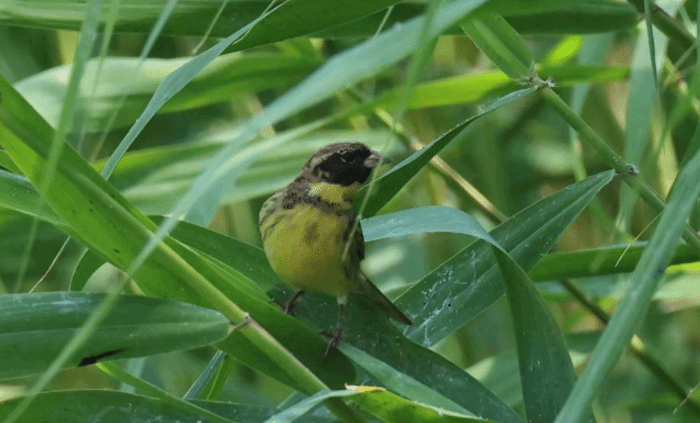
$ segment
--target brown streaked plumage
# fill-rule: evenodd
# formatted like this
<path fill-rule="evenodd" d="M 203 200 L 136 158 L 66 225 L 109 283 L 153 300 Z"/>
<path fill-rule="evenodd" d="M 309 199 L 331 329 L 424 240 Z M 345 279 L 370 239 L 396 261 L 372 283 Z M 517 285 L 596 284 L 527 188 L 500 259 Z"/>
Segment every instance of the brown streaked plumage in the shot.
<path fill-rule="evenodd" d="M 356 192 L 369 177 L 373 168 L 385 162 L 380 155 L 361 143 L 346 142 L 328 145 L 315 152 L 308 160 L 297 177 L 287 187 L 270 197 L 264 204 L 260 212 L 260 225 L 264 249 L 272 267 L 280 277 L 299 292 L 287 302 L 286 311 L 291 312 L 297 298 L 305 291 L 327 293 L 338 297 L 339 307 L 338 321 L 329 344 L 329 350 L 338 344 L 341 334 L 342 307 L 345 303 L 349 292 L 362 294 L 378 305 L 389 317 L 406 324 L 413 324 L 360 270 L 360 263 L 365 255 L 364 239 L 353 206 Z"/>

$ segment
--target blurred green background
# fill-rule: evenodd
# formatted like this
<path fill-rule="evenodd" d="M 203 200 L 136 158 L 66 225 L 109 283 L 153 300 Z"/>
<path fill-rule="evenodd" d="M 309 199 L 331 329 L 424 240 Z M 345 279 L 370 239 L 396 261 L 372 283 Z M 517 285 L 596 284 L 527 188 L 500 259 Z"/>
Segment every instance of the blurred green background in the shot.
<path fill-rule="evenodd" d="M 0 6 L 0 72 L 51 125 L 58 128 L 75 54 L 89 54 L 66 141 L 99 170 L 130 129 L 165 76 L 260 14 L 267 2 L 181 2 L 150 46 L 149 36 L 166 2 L 151 0 L 139 8 L 135 2 L 106 2 L 88 52 L 79 49 L 82 2 L 11 1 Z M 565 12 L 514 14 L 506 20 L 523 39 L 541 79 L 552 77 L 556 92 L 615 150 L 640 168 L 642 176 L 663 198 L 668 194 L 694 134 L 700 111 L 693 80 L 697 72 L 694 46 L 655 28 L 655 61 L 650 60 L 648 29 L 636 2 L 588 1 Z M 321 102 L 265 128 L 259 135 L 263 139 L 331 117 L 323 126 L 265 153 L 214 198 L 205 197 L 195 204 L 187 220 L 260 247 L 257 214 L 264 199 L 290 182 L 312 151 L 327 143 L 347 140 L 362 141 L 394 158 L 396 164 L 493 101 L 531 81 L 509 79 L 473 40 L 457 27 L 423 46 L 425 54 L 396 62 Z M 239 135 L 243 124 L 339 54 L 371 40 L 378 31 L 426 11 L 426 2 L 403 2 L 359 20 L 306 32 L 280 26 L 265 40 L 232 46 L 162 107 L 136 139 L 109 181 L 140 210 L 147 215 L 168 215 L 221 147 Z M 531 94 L 497 109 L 474 122 L 404 186 L 380 214 L 427 205 L 444 205 L 466 211 L 488 231 L 533 203 L 588 176 L 610 168 L 609 161 L 585 144 L 543 97 Z M 700 416 L 674 393 L 653 366 L 658 365 L 688 392 L 700 382 L 699 278 L 693 257 L 667 269 L 647 313 L 636 329 L 652 364 L 626 352 L 598 393 L 593 409 L 599 422 L 695 422 Z M 68 290 L 83 248 L 59 229 L 10 208 L 0 207 L 0 293 Z M 523 408 L 513 330 L 507 299 L 502 298 L 431 348 L 480 380 L 506 403 L 520 412 Z M 537 288 L 564 333 L 577 371 L 582 369 L 604 325 L 590 310 L 592 304 L 610 315 L 632 281 L 627 277 L 633 267 L 598 270 L 594 261 L 585 277 L 538 280 Z M 647 240 L 654 231 L 656 212 L 615 178 L 556 242 L 553 252 L 568 252 Z M 435 233 L 369 242 L 363 269 L 393 298 L 474 241 L 461 234 Z M 213 347 L 129 360 L 128 370 L 180 397 L 210 360 Z M 294 391 L 289 386 L 235 362 L 218 400 L 276 406 Z M 64 370 L 51 382 L 50 389 L 120 388 L 120 384 L 96 368 Z M 688 34 L 695 33 L 697 4 L 691 1 L 661 2 L 670 20 Z M 0 400 L 22 393 L 32 378 L 0 382 Z M 100 291 L 117 276 L 107 268 L 90 278 L 88 286 Z M 0 167 L 18 173 L 4 155 Z M 696 209 L 689 222 L 696 229 L 700 215 Z M 349 110 L 375 100 L 360 113 Z M 416 57 L 424 62 L 413 75 Z M 319 11 L 308 11 L 307 22 Z"/>

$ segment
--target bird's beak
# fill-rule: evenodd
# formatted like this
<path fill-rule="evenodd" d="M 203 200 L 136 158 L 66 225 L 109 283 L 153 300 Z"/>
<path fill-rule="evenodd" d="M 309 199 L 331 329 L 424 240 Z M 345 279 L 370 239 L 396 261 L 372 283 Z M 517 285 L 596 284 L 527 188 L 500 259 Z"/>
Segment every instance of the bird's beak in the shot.
<path fill-rule="evenodd" d="M 376 151 L 372 151 L 372 153 L 363 163 L 365 167 L 374 168 L 384 164 L 391 163 L 391 158 L 382 156 Z"/>

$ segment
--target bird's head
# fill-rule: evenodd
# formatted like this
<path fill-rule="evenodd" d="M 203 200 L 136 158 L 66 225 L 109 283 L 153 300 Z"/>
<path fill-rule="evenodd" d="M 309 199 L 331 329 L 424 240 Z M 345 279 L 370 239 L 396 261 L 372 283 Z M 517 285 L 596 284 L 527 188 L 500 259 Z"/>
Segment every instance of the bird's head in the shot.
<path fill-rule="evenodd" d="M 321 182 L 346 186 L 364 183 L 368 178 L 373 168 L 390 161 L 360 142 L 344 142 L 331 144 L 320 149 L 311 156 L 304 166 L 301 173 L 312 183 Z"/>

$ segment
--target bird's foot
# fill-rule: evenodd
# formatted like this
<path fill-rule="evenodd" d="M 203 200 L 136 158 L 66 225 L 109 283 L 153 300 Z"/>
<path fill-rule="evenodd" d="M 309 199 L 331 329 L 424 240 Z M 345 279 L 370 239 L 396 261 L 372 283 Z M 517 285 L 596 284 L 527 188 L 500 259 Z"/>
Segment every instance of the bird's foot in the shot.
<path fill-rule="evenodd" d="M 283 311 L 287 314 L 292 316 L 296 316 L 296 301 L 303 295 L 305 291 L 301 290 L 295 293 L 283 306 L 280 305 Z"/>
<path fill-rule="evenodd" d="M 326 350 L 325 350 L 323 358 L 324 359 L 334 350 L 335 350 L 344 337 L 344 333 L 341 325 L 337 325 L 330 331 L 322 331 L 321 333 L 329 338 Z"/>
<path fill-rule="evenodd" d="M 296 316 L 296 305 L 295 301 L 288 301 L 284 304 L 283 309 L 286 315 L 287 314 L 291 316 Z"/>
<path fill-rule="evenodd" d="M 291 316 L 296 317 L 296 305 L 293 303 L 290 304 L 289 302 L 283 304 L 280 302 L 276 300 L 272 300 L 269 302 L 273 303 L 286 314 Z"/>

